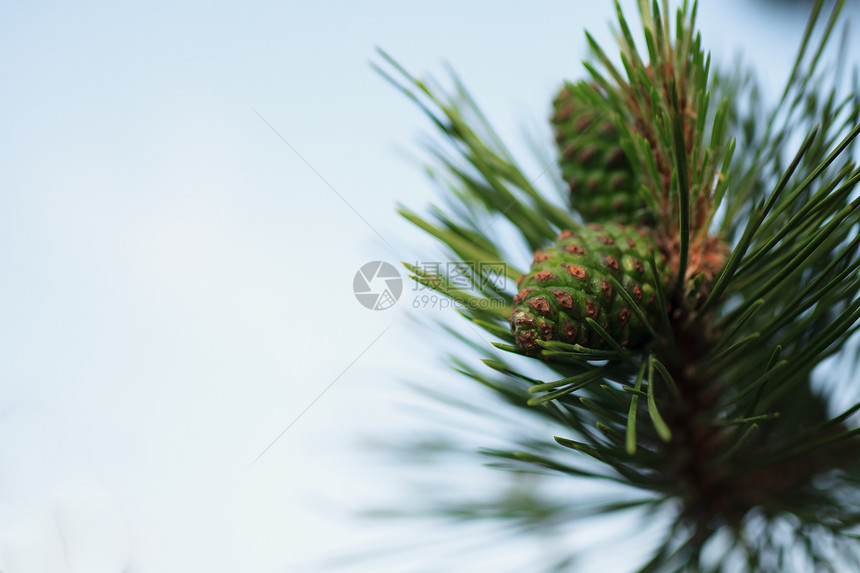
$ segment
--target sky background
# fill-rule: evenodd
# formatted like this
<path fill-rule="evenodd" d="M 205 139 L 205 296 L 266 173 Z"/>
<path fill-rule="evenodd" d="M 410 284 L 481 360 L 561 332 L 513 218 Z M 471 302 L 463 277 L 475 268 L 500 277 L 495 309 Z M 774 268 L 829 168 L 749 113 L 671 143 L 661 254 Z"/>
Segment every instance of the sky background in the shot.
<path fill-rule="evenodd" d="M 455 315 L 451 310 L 411 309 L 415 294 L 407 283 L 400 303 L 388 311 L 369 312 L 352 297 L 353 273 L 368 260 L 424 261 L 441 256 L 434 246 L 393 212 L 398 201 L 420 211 L 434 199 L 434 190 L 420 169 L 418 138 L 431 127 L 418 110 L 370 69 L 381 46 L 414 73 L 444 76 L 444 60 L 457 70 L 529 174 L 544 168 L 531 154 L 526 133 L 548 140 L 549 102 L 563 79 L 581 78 L 585 26 L 606 46 L 611 43 L 609 2 L 462 3 L 445 1 L 422 6 L 391 2 L 40 2 L 0 4 L 0 299 L 0 571 L 7 573 L 281 572 L 326 570 L 322 557 L 374 546 L 391 536 L 350 516 L 401 488 L 397 471 L 375 462 L 363 442 L 423 427 L 424 421 L 402 405 L 416 400 L 401 381 L 411 377 L 450 379 L 436 344 L 417 323 Z M 740 54 L 760 72 L 766 95 L 773 98 L 787 77 L 809 8 L 803 2 L 702 2 L 699 19 L 704 41 L 719 63 Z M 405 539 L 427 539 L 432 528 L 418 524 L 396 530 Z M 393 572 L 419 570 L 407 553 L 388 564 Z M 356 561 L 350 571 L 381 571 Z M 422 571 L 437 571 L 431 557 Z"/>

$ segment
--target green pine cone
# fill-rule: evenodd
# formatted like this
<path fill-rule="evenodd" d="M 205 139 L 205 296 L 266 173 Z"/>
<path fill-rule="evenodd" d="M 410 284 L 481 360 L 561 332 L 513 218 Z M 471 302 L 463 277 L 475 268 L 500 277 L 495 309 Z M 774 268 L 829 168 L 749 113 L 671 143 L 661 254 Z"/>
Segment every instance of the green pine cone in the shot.
<path fill-rule="evenodd" d="M 624 348 L 640 348 L 649 341 L 650 333 L 609 279 L 613 277 L 636 302 L 649 322 L 656 324 L 659 319 L 655 284 L 649 269 L 649 257 L 654 254 L 659 275 L 668 283 L 669 277 L 664 261 L 648 232 L 613 223 L 603 225 L 591 224 L 576 231 L 563 231 L 554 246 L 536 251 L 530 271 L 518 281 L 519 291 L 514 300 L 510 322 L 517 344 L 531 355 L 539 354 L 541 350 L 538 340 L 550 341 L 554 340 L 596 349 L 610 346 L 585 320 L 590 317 Z"/>
<path fill-rule="evenodd" d="M 611 220 L 626 223 L 638 222 L 643 218 L 645 204 L 638 192 L 637 178 L 619 142 L 617 129 L 613 122 L 582 95 L 584 90 L 594 90 L 592 86 L 582 82 L 575 85 L 566 85 L 558 94 L 553 104 L 554 112 L 552 120 L 560 153 L 559 162 L 562 174 L 570 189 L 570 203 L 572 208 L 577 211 L 588 221 L 602 222 Z"/>

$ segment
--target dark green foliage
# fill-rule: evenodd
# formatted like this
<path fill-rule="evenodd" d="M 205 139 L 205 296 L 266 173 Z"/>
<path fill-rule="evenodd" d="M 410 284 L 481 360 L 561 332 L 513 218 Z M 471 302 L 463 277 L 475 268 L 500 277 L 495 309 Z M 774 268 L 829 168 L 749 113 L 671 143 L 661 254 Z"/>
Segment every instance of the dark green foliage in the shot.
<path fill-rule="evenodd" d="M 446 278 L 413 270 L 417 281 L 465 303 L 460 313 L 498 340 L 491 349 L 482 346 L 482 339 L 464 340 L 464 348 L 478 348 L 488 369 L 457 360 L 457 370 L 486 388 L 495 399 L 463 405 L 490 418 L 506 411 L 511 418 L 551 424 L 525 434 L 508 425 L 510 448 L 484 452 L 504 469 L 626 485 L 674 521 L 641 571 L 774 571 L 860 570 L 857 530 L 860 525 L 860 433 L 854 415 L 860 407 L 835 391 L 857 380 L 855 356 L 817 388 L 813 382 L 827 358 L 844 353 L 860 319 L 860 203 L 853 145 L 860 130 L 858 87 L 841 88 L 842 66 L 824 68 L 825 49 L 844 2 L 838 2 L 822 27 L 822 2 L 817 2 L 784 95 L 772 110 L 758 99 L 752 80 L 715 79 L 695 26 L 696 3 L 685 3 L 673 19 L 666 3 L 642 1 L 639 5 L 648 57 L 641 56 L 624 15 L 619 11 L 620 67 L 590 38 L 595 61 L 585 65 L 590 77 L 576 86 L 593 86 L 595 117 L 612 119 L 620 146 L 638 177 L 655 256 L 637 250 L 638 266 L 607 270 L 602 258 L 630 232 L 604 222 L 614 246 L 603 244 L 597 231 L 581 230 L 564 207 L 547 198 L 516 165 L 458 81 L 458 96 L 448 99 L 389 60 L 399 78 L 389 78 L 433 119 L 453 151 L 436 154 L 454 208 L 438 212 L 433 223 L 409 211 L 407 217 L 446 245 L 454 258 L 476 270 L 472 290 L 454 289 Z M 504 220 L 524 249 L 539 257 L 518 288 L 488 288 L 480 276 L 481 262 L 499 264 L 513 282 L 521 273 L 504 262 L 513 246 L 492 236 L 493 225 Z M 559 518 L 575 500 L 550 500 L 534 493 L 528 526 L 517 531 L 542 535 L 578 524 L 572 510 L 569 521 Z M 499 499 L 498 511 L 484 513 L 489 520 L 516 520 L 507 499 Z M 617 320 L 621 308 L 629 308 L 645 329 Z M 560 271 L 572 263 L 586 271 L 585 283 Z M 563 310 L 553 289 L 569 294 L 575 303 Z M 581 239 L 585 253 L 565 253 L 563 248 Z M 564 229 L 574 229 L 582 236 L 556 239 Z M 463 518 L 449 502 L 440 512 Z M 576 322 L 576 335 L 567 336 L 565 321 Z M 623 506 L 620 499 L 603 506 L 608 512 Z M 596 320 L 589 320 L 588 300 L 596 306 Z M 633 281 L 644 289 L 639 301 Z M 614 288 L 610 297 L 600 279 Z"/>

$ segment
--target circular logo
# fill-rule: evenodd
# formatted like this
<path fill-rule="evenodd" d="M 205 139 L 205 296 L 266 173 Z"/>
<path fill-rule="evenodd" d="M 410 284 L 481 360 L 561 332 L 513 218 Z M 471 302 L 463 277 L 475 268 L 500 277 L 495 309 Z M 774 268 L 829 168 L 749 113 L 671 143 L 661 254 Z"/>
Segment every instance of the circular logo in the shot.
<path fill-rule="evenodd" d="M 398 270 L 392 264 L 382 261 L 373 261 L 365 264 L 356 272 L 353 284 L 353 290 L 357 300 L 365 307 L 372 310 L 384 310 L 393 306 L 401 295 L 403 284 Z"/>

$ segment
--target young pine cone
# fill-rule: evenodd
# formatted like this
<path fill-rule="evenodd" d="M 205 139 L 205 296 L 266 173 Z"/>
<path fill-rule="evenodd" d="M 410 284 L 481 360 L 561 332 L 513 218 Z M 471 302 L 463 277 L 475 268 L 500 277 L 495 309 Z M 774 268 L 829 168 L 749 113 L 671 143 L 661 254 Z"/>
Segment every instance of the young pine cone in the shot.
<path fill-rule="evenodd" d="M 616 126 L 604 112 L 598 109 L 582 95 L 583 91 L 594 89 L 587 83 L 564 86 L 553 103 L 554 111 L 552 119 L 560 154 L 559 163 L 562 174 L 570 189 L 570 203 L 572 208 L 580 213 L 586 221 L 601 222 L 612 220 L 623 223 L 634 223 L 645 218 L 645 204 L 638 190 L 637 177 L 620 144 Z"/>
<path fill-rule="evenodd" d="M 667 284 L 669 280 L 664 261 L 648 231 L 636 229 L 615 223 L 592 224 L 574 231 L 562 231 L 553 247 L 536 251 L 529 274 L 522 276 L 518 284 L 520 289 L 514 300 L 510 322 L 517 344 L 530 354 L 539 354 L 541 350 L 538 340 L 550 341 L 555 340 L 596 349 L 610 346 L 585 320 L 590 317 L 624 348 L 640 348 L 650 341 L 650 333 L 618 290 L 618 284 L 631 296 L 648 321 L 655 325 L 659 319 L 656 292 L 657 285 L 649 267 L 649 259 L 653 255 L 657 264 L 657 276 Z"/>

